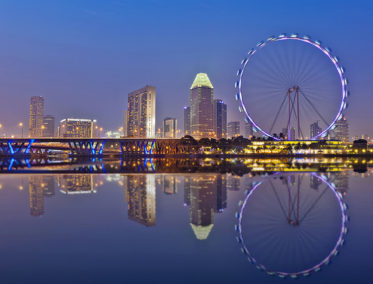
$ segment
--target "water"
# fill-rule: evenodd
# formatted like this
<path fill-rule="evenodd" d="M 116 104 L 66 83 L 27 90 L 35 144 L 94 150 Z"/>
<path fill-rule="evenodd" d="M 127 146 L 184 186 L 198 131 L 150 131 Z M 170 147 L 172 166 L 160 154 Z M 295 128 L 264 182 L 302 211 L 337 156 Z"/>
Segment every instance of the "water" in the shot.
<path fill-rule="evenodd" d="M 371 169 L 353 171 L 353 162 L 343 161 L 328 163 L 327 172 L 303 171 L 301 167 L 292 167 L 293 163 L 288 163 L 287 171 L 266 172 L 261 169 L 268 161 L 251 161 L 246 167 L 260 171 L 242 171 L 243 161 L 234 161 L 228 165 L 216 167 L 221 162 L 199 161 L 193 172 L 181 166 L 170 168 L 167 174 L 167 164 L 144 161 L 124 170 L 118 161 L 103 163 L 107 173 L 102 173 L 102 168 L 87 164 L 92 173 L 82 173 L 83 164 L 23 168 L 0 174 L 0 272 L 2 283 L 282 283 L 286 282 L 311 283 L 370 283 L 373 222 L 373 198 Z M 328 171 L 336 168 L 340 169 L 335 172 Z M 235 172 L 244 173 L 240 177 Z"/>

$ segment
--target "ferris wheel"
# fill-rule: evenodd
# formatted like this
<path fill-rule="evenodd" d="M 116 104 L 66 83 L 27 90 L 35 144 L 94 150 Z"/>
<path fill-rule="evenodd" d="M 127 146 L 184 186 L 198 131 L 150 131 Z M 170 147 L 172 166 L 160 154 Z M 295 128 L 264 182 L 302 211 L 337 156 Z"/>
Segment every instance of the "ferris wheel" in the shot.
<path fill-rule="evenodd" d="M 244 113 L 246 122 L 252 125 L 253 131 L 267 137 L 271 137 L 276 140 L 300 140 L 309 139 L 314 140 L 325 137 L 336 127 L 337 121 L 343 119 L 343 113 L 347 106 L 348 86 L 344 68 L 340 64 L 339 60 L 328 47 L 323 46 L 320 41 L 312 39 L 308 36 L 290 35 L 282 34 L 278 36 L 271 36 L 267 40 L 259 42 L 256 46 L 248 52 L 248 56 L 241 62 L 241 66 L 237 73 L 238 79 L 235 85 L 237 90 L 236 99 L 239 103 L 239 111 Z"/>
<path fill-rule="evenodd" d="M 276 174 L 265 178 L 258 182 L 254 183 L 250 189 L 246 191 L 246 197 L 239 203 L 240 208 L 236 215 L 238 222 L 236 226 L 237 238 L 243 252 L 251 263 L 258 269 L 270 275 L 295 278 L 299 276 L 307 276 L 320 270 L 324 265 L 328 264 L 333 256 L 337 255 L 347 232 L 347 207 L 343 200 L 342 194 L 336 191 L 332 183 L 328 182 L 326 176 L 314 173 L 310 174 Z"/>

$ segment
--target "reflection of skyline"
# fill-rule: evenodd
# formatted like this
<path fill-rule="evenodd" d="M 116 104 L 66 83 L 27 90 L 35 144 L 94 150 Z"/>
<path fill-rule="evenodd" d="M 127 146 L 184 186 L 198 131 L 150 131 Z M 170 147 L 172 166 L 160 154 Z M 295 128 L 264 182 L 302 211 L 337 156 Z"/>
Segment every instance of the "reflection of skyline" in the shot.
<path fill-rule="evenodd" d="M 55 180 L 53 176 L 36 176 L 29 176 L 29 189 L 30 211 L 31 216 L 40 216 L 44 214 L 44 196 L 48 196 L 47 197 L 55 195 Z"/>
<path fill-rule="evenodd" d="M 162 175 L 157 177 L 157 185 L 158 183 L 161 187 L 162 192 L 163 192 L 168 195 L 172 195 L 177 193 L 178 189 L 177 183 L 179 182 L 176 176 L 172 175 Z"/>
<path fill-rule="evenodd" d="M 184 203 L 190 207 L 190 224 L 197 239 L 204 240 L 208 238 L 214 224 L 214 213 L 222 212 L 227 206 L 227 181 L 225 175 L 218 174 L 214 175 L 205 175 L 185 177 L 184 184 Z"/>
<path fill-rule="evenodd" d="M 156 197 L 155 175 L 129 175 L 124 177 L 124 188 L 126 199 L 128 203 L 128 218 L 146 226 L 151 226 L 155 225 L 156 215 L 156 202 L 155 195 Z"/>

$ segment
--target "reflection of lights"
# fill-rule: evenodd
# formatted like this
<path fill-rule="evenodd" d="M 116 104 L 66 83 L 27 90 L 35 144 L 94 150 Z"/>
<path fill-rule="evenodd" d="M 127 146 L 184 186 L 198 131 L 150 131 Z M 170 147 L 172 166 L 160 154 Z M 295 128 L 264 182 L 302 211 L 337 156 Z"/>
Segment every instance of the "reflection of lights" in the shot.
<path fill-rule="evenodd" d="M 2 184 L 0 184 L 0 191 L 3 187 Z"/>
<path fill-rule="evenodd" d="M 24 188 L 21 184 L 18 188 L 19 190 L 23 190 Z"/>

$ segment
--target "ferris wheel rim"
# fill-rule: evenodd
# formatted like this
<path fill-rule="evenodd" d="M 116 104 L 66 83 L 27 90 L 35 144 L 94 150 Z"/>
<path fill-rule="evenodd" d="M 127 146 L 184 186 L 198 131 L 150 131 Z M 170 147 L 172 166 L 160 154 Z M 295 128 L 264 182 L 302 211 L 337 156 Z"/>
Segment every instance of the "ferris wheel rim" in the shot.
<path fill-rule="evenodd" d="M 338 249 L 343 245 L 345 236 L 347 233 L 347 206 L 343 200 L 343 197 L 327 179 L 324 175 L 320 175 L 315 173 L 311 173 L 311 175 L 317 178 L 326 184 L 328 188 L 332 191 L 338 203 L 341 214 L 340 230 L 338 238 L 333 248 L 326 257 L 325 257 L 319 262 L 311 267 L 310 268 L 295 272 L 290 272 L 276 271 L 270 270 L 264 265 L 259 263 L 250 253 L 245 244 L 244 239 L 242 235 L 242 222 L 243 210 L 245 209 L 247 201 L 248 201 L 253 193 L 269 178 L 274 177 L 271 176 L 255 184 L 253 188 L 247 193 L 245 199 L 239 202 L 240 210 L 236 214 L 236 218 L 238 219 L 238 223 L 235 228 L 238 235 L 237 241 L 239 242 L 242 248 L 242 252 L 246 255 L 251 263 L 255 264 L 258 269 L 264 271 L 270 275 L 276 275 L 280 277 L 290 277 L 295 278 L 299 276 L 307 276 L 312 273 L 319 271 L 321 267 L 329 263 L 330 259 L 338 253 Z M 275 173 L 276 176 L 280 173 Z"/>
<path fill-rule="evenodd" d="M 267 40 L 258 42 L 255 48 L 253 48 L 248 52 L 248 56 L 243 59 L 241 63 L 241 66 L 237 72 L 238 79 L 235 84 L 237 91 L 235 97 L 238 102 L 239 100 L 239 111 L 245 113 L 245 120 L 247 123 L 251 123 L 255 132 L 260 132 L 265 136 L 273 138 L 275 140 L 280 141 L 281 139 L 270 134 L 259 126 L 249 114 L 243 101 L 242 90 L 242 77 L 247 65 L 256 52 L 257 52 L 269 44 L 273 42 L 292 40 L 303 42 L 316 48 L 326 55 L 337 71 L 339 78 L 341 89 L 341 100 L 338 111 L 332 122 L 322 131 L 318 134 L 310 138 L 310 140 L 316 140 L 321 137 L 325 137 L 329 131 L 334 129 L 337 122 L 343 118 L 343 112 L 347 107 L 348 87 L 348 82 L 345 73 L 344 68 L 340 65 L 338 57 L 332 54 L 332 52 L 329 48 L 322 45 L 320 41 L 311 39 L 311 37 L 305 35 L 300 37 L 298 34 L 285 35 L 287 34 L 281 34 L 278 36 L 270 36 Z"/>

